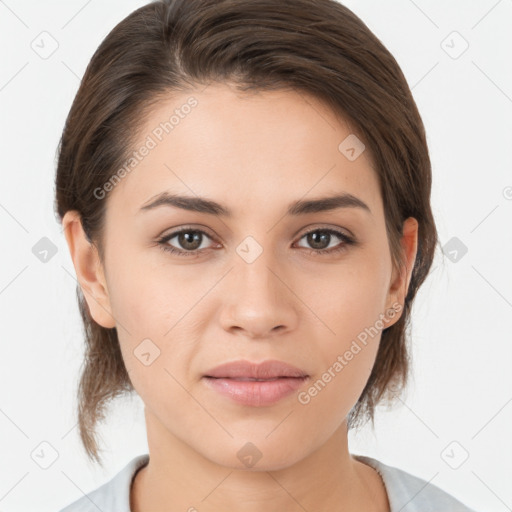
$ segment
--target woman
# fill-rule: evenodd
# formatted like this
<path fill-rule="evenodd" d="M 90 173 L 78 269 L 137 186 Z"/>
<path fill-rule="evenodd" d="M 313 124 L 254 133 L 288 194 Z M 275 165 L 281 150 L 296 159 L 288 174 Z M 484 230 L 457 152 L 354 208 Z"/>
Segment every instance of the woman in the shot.
<path fill-rule="evenodd" d="M 100 463 L 94 429 L 109 400 L 125 392 L 136 391 L 144 401 L 149 453 L 135 458 L 109 482 L 63 509 L 115 511 L 218 510 L 471 511 L 448 493 L 408 473 L 372 458 L 349 454 L 347 431 L 372 419 L 377 403 L 391 400 L 407 383 L 408 359 L 405 330 L 414 298 L 431 266 L 438 238 L 430 204 L 431 170 L 423 124 L 405 79 L 396 61 L 358 17 L 334 0 L 172 0 L 154 2 L 135 11 L 112 30 L 93 56 L 70 111 L 61 140 L 56 180 L 56 204 L 80 285 L 77 290 L 86 336 L 86 357 L 79 390 L 79 429 L 87 455 Z"/>

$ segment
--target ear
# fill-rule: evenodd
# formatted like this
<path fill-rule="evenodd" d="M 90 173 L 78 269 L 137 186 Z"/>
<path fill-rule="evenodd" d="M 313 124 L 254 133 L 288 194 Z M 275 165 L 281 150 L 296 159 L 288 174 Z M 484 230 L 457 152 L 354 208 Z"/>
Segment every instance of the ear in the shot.
<path fill-rule="evenodd" d="M 401 244 L 403 254 L 405 258 L 405 269 L 393 269 L 393 275 L 391 281 L 387 299 L 387 309 L 397 309 L 392 305 L 400 305 L 400 311 L 404 310 L 403 309 L 412 274 L 417 252 L 418 230 L 418 223 L 415 218 L 409 217 L 404 222 L 402 231 Z M 387 326 L 389 326 L 396 322 L 401 315 L 392 314 L 391 317 L 396 319 Z"/>
<path fill-rule="evenodd" d="M 73 210 L 66 212 L 63 218 L 62 224 L 72 260 L 74 265 L 77 278 L 89 308 L 90 313 L 94 320 L 100 325 L 106 328 L 112 328 L 116 326 L 115 320 L 112 315 L 110 302 L 104 273 L 97 249 L 88 241 L 82 226 L 81 219 L 79 212 Z"/>

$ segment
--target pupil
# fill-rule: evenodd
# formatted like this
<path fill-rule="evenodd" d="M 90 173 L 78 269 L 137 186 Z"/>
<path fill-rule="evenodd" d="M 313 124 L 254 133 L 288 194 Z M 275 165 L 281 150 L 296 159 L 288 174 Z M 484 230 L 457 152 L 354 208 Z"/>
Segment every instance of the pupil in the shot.
<path fill-rule="evenodd" d="M 323 231 L 319 231 L 308 234 L 308 243 L 313 247 L 317 249 L 321 249 L 326 247 L 329 245 L 330 233 Z M 326 243 L 327 241 L 325 247 L 321 247 Z"/>
<path fill-rule="evenodd" d="M 194 231 L 180 233 L 179 238 L 179 242 L 182 247 L 186 249 L 193 250 L 197 249 L 201 244 L 201 233 Z"/>

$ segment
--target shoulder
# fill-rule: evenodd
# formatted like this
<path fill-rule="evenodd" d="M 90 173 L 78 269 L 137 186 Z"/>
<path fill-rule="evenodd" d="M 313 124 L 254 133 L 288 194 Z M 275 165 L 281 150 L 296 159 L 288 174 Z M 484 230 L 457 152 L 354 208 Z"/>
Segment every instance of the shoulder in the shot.
<path fill-rule="evenodd" d="M 145 454 L 137 456 L 133 459 L 120 471 L 110 480 L 98 488 L 86 494 L 64 508 L 59 512 L 98 512 L 99 509 L 103 512 L 130 512 L 130 488 L 133 477 L 137 471 L 148 463 L 149 459 L 149 454 Z"/>
<path fill-rule="evenodd" d="M 468 507 L 449 494 L 438 487 L 420 478 L 400 469 L 386 464 L 376 459 L 366 456 L 352 454 L 353 458 L 374 468 L 381 476 L 387 491 L 391 512 L 399 511 L 404 512 L 476 512 Z"/>

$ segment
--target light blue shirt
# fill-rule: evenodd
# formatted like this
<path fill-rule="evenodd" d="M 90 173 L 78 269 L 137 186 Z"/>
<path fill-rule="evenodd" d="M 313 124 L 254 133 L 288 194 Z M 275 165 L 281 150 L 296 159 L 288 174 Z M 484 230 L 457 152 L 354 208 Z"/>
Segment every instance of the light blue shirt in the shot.
<path fill-rule="evenodd" d="M 373 458 L 365 456 L 351 454 L 355 459 L 374 468 L 381 476 L 387 492 L 391 512 L 475 512 L 446 492 L 422 479 L 395 467 L 387 465 Z M 131 512 L 130 505 L 130 490 L 133 479 L 137 471 L 147 464 L 149 460 L 149 454 L 143 454 L 134 458 L 118 473 L 109 481 L 100 487 L 83 496 L 59 512 Z"/>

